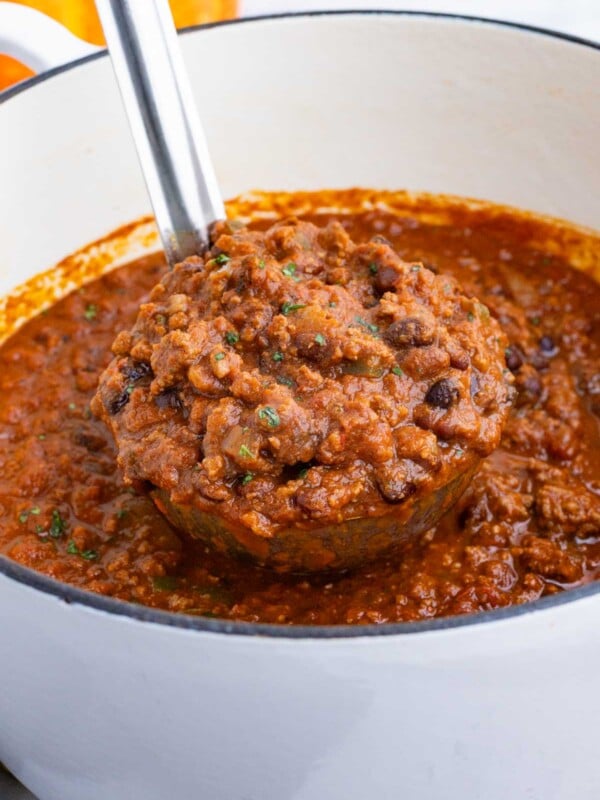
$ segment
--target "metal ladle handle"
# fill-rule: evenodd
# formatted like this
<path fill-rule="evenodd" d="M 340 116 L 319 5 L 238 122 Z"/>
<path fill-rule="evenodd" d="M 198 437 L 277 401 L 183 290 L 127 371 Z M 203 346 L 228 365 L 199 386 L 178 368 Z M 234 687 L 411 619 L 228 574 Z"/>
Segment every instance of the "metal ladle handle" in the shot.
<path fill-rule="evenodd" d="M 130 125 L 166 255 L 170 266 L 209 247 L 209 230 L 214 221 L 225 218 L 225 211 L 203 130 L 193 97 L 180 49 L 168 0 L 95 0 Z"/>

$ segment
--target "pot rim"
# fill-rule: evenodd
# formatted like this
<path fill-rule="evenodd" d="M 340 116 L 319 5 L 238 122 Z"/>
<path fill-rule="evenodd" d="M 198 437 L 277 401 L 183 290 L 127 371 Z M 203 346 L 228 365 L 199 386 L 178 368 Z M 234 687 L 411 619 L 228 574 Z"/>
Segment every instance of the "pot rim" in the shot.
<path fill-rule="evenodd" d="M 54 596 L 68 604 L 75 604 L 110 614 L 128 617 L 131 621 L 151 623 L 174 628 L 212 633 L 290 639 L 317 639 L 324 640 L 413 634 L 447 630 L 502 621 L 574 602 L 600 593 L 600 581 L 595 581 L 580 587 L 519 605 L 461 616 L 436 618 L 422 621 L 360 625 L 288 625 L 234 621 L 163 611 L 138 604 L 101 595 L 61 582 L 19 564 L 0 553 L 0 574 L 28 587 Z M 531 25 L 476 16 L 438 12 L 377 9 L 349 9 L 295 12 L 261 15 L 187 27 L 180 31 L 183 35 L 201 30 L 268 21 L 322 17 L 362 16 L 366 17 L 389 16 L 447 20 L 512 29 L 553 38 L 600 51 L 600 43 L 570 34 Z M 104 49 L 30 78 L 0 93 L 0 105 L 27 90 L 55 76 L 108 55 Z"/>

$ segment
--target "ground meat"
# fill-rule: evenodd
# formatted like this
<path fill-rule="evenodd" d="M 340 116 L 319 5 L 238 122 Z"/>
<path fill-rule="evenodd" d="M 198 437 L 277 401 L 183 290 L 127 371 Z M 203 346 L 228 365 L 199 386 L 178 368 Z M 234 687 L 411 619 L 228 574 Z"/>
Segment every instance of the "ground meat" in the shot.
<path fill-rule="evenodd" d="M 444 207 L 451 216 L 441 225 L 429 219 L 429 199 L 420 199 L 419 213 L 384 210 L 386 195 L 357 192 L 362 200 L 367 195 L 370 209 L 360 213 L 304 212 L 320 227 L 335 219 L 356 241 L 390 243 L 406 262 L 429 264 L 436 274 L 455 276 L 468 294 L 484 302 L 508 333 L 509 351 L 520 355 L 507 365 L 515 375 L 518 393 L 499 447 L 482 462 L 464 495 L 435 527 L 409 541 L 398 555 L 350 572 L 306 575 L 282 574 L 222 554 L 174 531 L 140 486 L 124 486 L 111 433 L 88 409 L 100 375 L 110 361 L 110 347 L 118 331 L 133 327 L 140 307 L 166 268 L 161 254 L 126 265 L 84 285 L 27 323 L 0 346 L 0 552 L 23 565 L 83 589 L 169 611 L 253 622 L 292 624 L 363 624 L 419 620 L 516 605 L 600 579 L 600 287 L 593 277 L 569 266 L 570 249 L 556 251 L 565 235 L 580 248 L 581 236 L 559 223 L 549 232 L 543 221 L 495 208 Z M 433 468 L 439 456 L 437 435 L 415 424 L 394 432 L 408 458 Z M 151 353 L 139 348 L 127 370 L 128 386 L 148 381 Z M 347 195 L 335 192 L 300 197 L 307 209 L 344 207 Z M 268 309 L 248 301 L 237 322 L 258 330 Z M 287 208 L 297 197 L 256 195 L 259 211 Z M 166 414 L 182 409 L 177 391 L 166 390 L 156 398 Z M 381 491 L 398 498 L 404 484 L 380 470 Z M 245 487 L 259 495 L 273 487 L 273 476 L 256 477 Z M 206 478 L 203 492 L 226 499 L 229 491 Z M 598 246 L 585 237 L 585 252 L 598 259 Z M 202 403 L 188 419 L 202 429 Z M 214 376 L 204 384 L 206 397 L 219 386 Z M 448 353 L 458 369 L 465 356 L 458 350 Z M 119 335 L 116 347 L 129 347 L 130 333 Z M 316 485 L 325 467 L 307 471 Z M 261 231 L 272 223 L 262 217 L 252 224 Z M 239 390 L 251 391 L 252 380 L 239 381 Z M 138 431 L 144 435 L 144 416 L 140 413 Z"/>
<path fill-rule="evenodd" d="M 118 335 L 114 345 L 115 358 L 103 375 L 92 408 L 112 430 L 119 450 L 119 462 L 128 483 L 147 481 L 167 493 L 171 502 L 214 514 L 234 525 L 238 536 L 274 537 L 295 525 L 314 526 L 389 514 L 409 496 L 414 502 L 439 488 L 498 445 L 510 406 L 513 376 L 506 367 L 507 340 L 485 305 L 465 295 L 452 277 L 436 275 L 422 264 L 403 261 L 387 242 L 378 239 L 356 245 L 337 221 L 321 228 L 292 218 L 261 232 L 218 224 L 212 249 L 205 258 L 192 257 L 167 274 L 151 293 L 131 331 Z"/>

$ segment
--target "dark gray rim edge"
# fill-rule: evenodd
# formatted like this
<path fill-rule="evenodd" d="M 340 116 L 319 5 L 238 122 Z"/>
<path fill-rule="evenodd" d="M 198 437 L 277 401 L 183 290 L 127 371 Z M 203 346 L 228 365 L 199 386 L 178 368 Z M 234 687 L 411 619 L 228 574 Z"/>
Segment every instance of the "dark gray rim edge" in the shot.
<path fill-rule="evenodd" d="M 239 622 L 195 616 L 157 610 L 145 606 L 92 593 L 58 581 L 21 565 L 0 554 L 0 573 L 11 579 L 47 594 L 51 594 L 69 604 L 76 604 L 143 622 L 148 622 L 183 629 L 219 633 L 292 639 L 331 639 L 399 635 L 445 630 L 503 620 L 545 610 L 600 593 L 600 581 L 521 605 L 474 614 L 404 623 L 385 623 L 380 625 L 296 626 Z M 542 35 L 598 50 L 599 43 L 572 35 L 534 26 L 482 17 L 432 12 L 368 9 L 286 13 L 237 19 L 186 28 L 182 32 L 187 33 L 199 30 L 271 20 L 309 17 L 359 15 L 364 16 L 388 15 L 444 19 L 488 24 Z M 55 76 L 107 55 L 103 50 L 56 68 L 24 81 L 0 93 L 0 104 Z"/>

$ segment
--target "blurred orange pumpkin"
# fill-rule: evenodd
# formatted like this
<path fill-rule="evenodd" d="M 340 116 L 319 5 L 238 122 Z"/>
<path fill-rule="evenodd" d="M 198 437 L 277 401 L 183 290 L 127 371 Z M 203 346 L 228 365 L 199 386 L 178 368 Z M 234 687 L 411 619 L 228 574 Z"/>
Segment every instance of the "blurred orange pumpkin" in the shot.
<path fill-rule="evenodd" d="M 37 9 L 54 17 L 82 38 L 95 44 L 104 44 L 101 27 L 96 13 L 94 0 L 12 0 Z M 237 6 L 237 0 L 170 0 L 175 22 L 178 28 L 223 19 L 235 17 Z M 14 60 L 5 56 L 0 56 L 0 91 L 10 85 L 31 76 L 32 72 Z"/>

